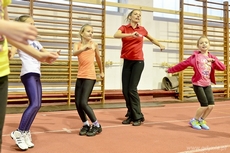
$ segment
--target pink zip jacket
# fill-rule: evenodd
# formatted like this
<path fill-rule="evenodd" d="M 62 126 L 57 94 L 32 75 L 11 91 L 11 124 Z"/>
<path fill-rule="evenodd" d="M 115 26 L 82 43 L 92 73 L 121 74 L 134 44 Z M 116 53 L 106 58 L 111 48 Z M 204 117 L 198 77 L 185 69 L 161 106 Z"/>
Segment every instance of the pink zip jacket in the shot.
<path fill-rule="evenodd" d="M 188 58 L 184 61 L 183 61 L 172 67 L 168 69 L 168 73 L 173 73 L 181 71 L 185 69 L 189 66 L 193 67 L 194 72 L 195 72 L 192 78 L 192 82 L 196 82 L 201 79 L 202 75 L 198 68 L 197 63 L 197 55 L 200 54 L 200 51 L 194 51 L 194 53 Z M 210 79 L 212 83 L 216 84 L 215 77 L 215 70 L 224 71 L 226 68 L 226 66 L 221 62 L 217 59 L 217 57 L 208 52 L 208 57 L 211 58 L 212 58 L 216 61 L 212 62 L 211 68 Z"/>

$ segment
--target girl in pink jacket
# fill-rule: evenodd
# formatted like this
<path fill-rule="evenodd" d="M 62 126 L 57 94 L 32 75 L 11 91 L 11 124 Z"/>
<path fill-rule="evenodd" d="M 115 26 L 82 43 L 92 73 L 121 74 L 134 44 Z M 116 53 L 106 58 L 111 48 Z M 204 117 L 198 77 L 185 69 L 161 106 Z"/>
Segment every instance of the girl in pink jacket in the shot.
<path fill-rule="evenodd" d="M 197 110 L 194 118 L 191 119 L 189 123 L 192 127 L 192 128 L 200 130 L 201 129 L 209 130 L 209 127 L 207 125 L 205 120 L 212 110 L 214 106 L 214 99 L 211 84 L 212 83 L 216 84 L 215 79 L 215 70 L 223 71 L 226 69 L 225 65 L 218 60 L 217 57 L 209 53 L 210 42 L 208 38 L 206 36 L 202 36 L 198 39 L 197 44 L 197 46 L 199 50 L 195 51 L 194 52 L 191 56 L 184 61 L 168 69 L 166 72 L 171 73 L 173 73 L 181 71 L 185 69 L 189 66 L 193 67 L 194 73 L 192 80 L 193 88 L 199 102 L 200 102 L 200 106 Z"/>

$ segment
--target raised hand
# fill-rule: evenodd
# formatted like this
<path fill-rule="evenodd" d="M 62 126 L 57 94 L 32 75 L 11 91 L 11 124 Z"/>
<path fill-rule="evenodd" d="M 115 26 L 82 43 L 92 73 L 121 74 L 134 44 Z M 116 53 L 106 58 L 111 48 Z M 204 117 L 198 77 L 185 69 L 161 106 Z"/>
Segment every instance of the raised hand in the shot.
<path fill-rule="evenodd" d="M 5 35 L 6 37 L 18 42 L 25 44 L 28 44 L 27 40 L 35 40 L 37 35 L 37 28 L 36 30 L 35 26 L 25 23 L 16 22 L 12 21 L 8 21 L 2 20 L 0 22 L 0 34 Z"/>
<path fill-rule="evenodd" d="M 49 63 L 50 64 L 54 62 L 55 60 L 56 62 L 56 60 L 59 56 L 57 52 L 40 52 L 42 55 L 41 59 L 38 61 Z"/>

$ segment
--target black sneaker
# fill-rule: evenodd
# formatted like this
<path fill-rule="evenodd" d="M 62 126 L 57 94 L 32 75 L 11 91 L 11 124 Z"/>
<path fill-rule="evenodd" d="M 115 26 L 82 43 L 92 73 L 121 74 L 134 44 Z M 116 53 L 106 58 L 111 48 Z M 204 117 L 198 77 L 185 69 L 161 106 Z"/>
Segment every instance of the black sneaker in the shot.
<path fill-rule="evenodd" d="M 140 120 L 141 120 L 142 123 L 143 121 L 144 123 L 145 119 L 143 116 Z"/>
<path fill-rule="evenodd" d="M 96 136 L 94 135 L 98 134 L 102 132 L 102 128 L 101 125 L 98 127 L 93 125 L 91 129 L 85 134 L 88 136 Z"/>
<path fill-rule="evenodd" d="M 134 121 L 132 125 L 135 126 L 140 126 L 142 121 L 141 119 Z"/>
<path fill-rule="evenodd" d="M 86 135 L 86 133 L 90 130 L 90 126 L 86 125 L 84 125 L 81 129 L 79 133 L 79 135 L 84 136 L 82 135 Z"/>
<path fill-rule="evenodd" d="M 132 122 L 132 118 L 129 117 L 123 121 L 122 120 L 122 124 L 130 124 Z"/>
<path fill-rule="evenodd" d="M 136 126 L 140 126 L 142 121 L 143 123 L 145 120 L 145 118 L 143 117 L 141 118 L 132 122 L 134 123 L 131 125 Z"/>

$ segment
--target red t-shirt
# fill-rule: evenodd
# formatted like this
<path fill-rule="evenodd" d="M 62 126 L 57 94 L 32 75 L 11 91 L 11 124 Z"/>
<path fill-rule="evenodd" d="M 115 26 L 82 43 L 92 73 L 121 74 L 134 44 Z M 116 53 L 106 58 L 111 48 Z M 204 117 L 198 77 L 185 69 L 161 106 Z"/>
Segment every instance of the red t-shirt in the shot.
<path fill-rule="evenodd" d="M 122 38 L 122 43 L 121 58 L 127 59 L 130 60 L 144 60 L 142 46 L 143 48 L 143 41 L 144 37 L 148 35 L 148 33 L 144 27 L 138 25 L 135 29 L 129 24 L 127 25 L 123 25 L 118 29 L 122 31 L 122 33 L 132 33 L 136 31 L 141 35 L 138 37 L 126 37 Z"/>

